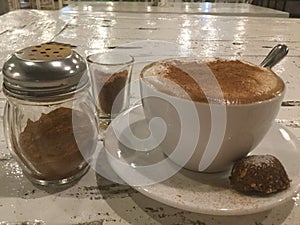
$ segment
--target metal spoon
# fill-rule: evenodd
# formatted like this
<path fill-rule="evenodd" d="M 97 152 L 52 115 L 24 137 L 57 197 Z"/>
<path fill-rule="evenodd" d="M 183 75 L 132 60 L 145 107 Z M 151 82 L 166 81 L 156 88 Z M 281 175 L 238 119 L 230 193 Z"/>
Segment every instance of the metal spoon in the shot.
<path fill-rule="evenodd" d="M 272 49 L 266 57 L 261 63 L 260 66 L 265 67 L 271 68 L 284 58 L 288 53 L 289 50 L 287 46 L 283 44 L 278 44 Z"/>

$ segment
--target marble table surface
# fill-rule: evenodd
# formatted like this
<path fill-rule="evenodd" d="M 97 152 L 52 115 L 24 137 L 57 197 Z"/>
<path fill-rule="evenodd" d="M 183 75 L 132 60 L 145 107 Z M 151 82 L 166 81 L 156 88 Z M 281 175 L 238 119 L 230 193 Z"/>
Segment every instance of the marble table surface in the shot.
<path fill-rule="evenodd" d="M 8 55 L 15 51 L 31 45 L 52 41 L 72 44 L 83 57 L 91 53 L 104 51 L 130 45 L 131 42 L 143 46 L 145 42 L 166 43 L 148 51 L 142 52 L 132 48 L 123 48 L 132 53 L 136 59 L 142 61 L 158 54 L 168 57 L 178 53 L 203 57 L 213 57 L 239 58 L 255 63 L 259 63 L 275 44 L 284 43 L 289 46 L 290 51 L 287 57 L 272 69 L 283 78 L 287 87 L 285 98 L 276 121 L 283 125 L 300 139 L 300 20 L 277 18 L 268 19 L 261 17 L 241 17 L 183 14 L 157 13 L 150 14 L 115 12 L 71 11 L 67 9 L 56 11 L 19 10 L 0 16 L 0 69 Z M 300 225 L 300 202 L 297 196 L 286 203 L 267 211 L 251 215 L 235 216 L 215 216 L 189 212 L 168 206 L 144 196 L 129 186 L 112 182 L 96 174 L 92 169 L 75 185 L 65 190 L 55 191 L 34 186 L 24 176 L 18 165 L 8 152 L 2 127 L 5 98 L 1 90 L 0 98 L 0 225 L 9 220 L 13 224 L 29 221 L 33 224 L 129 224 L 143 225 L 157 224 L 240 225 Z M 139 100 L 138 89 L 132 87 L 131 100 Z M 178 46 L 175 50 L 171 46 Z"/>

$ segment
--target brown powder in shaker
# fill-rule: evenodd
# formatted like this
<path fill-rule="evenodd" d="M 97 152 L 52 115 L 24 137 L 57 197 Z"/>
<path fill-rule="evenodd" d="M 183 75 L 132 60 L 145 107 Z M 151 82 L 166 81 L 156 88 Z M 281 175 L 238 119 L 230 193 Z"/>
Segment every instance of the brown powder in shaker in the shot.
<path fill-rule="evenodd" d="M 34 122 L 28 119 L 26 127 L 19 137 L 19 141 L 23 156 L 28 162 L 27 165 L 34 168 L 37 173 L 32 175 L 35 178 L 48 180 L 57 180 L 72 176 L 79 172 L 86 164 L 82 156 L 77 143 L 81 144 L 79 148 L 88 151 L 92 151 L 94 144 L 94 129 L 87 115 L 81 112 L 67 108 L 62 107 L 57 109 L 56 109 L 47 114 L 42 114 L 40 118 Z M 77 123 L 72 124 L 72 115 L 75 122 Z M 76 135 L 73 134 L 75 130 Z"/>
<path fill-rule="evenodd" d="M 115 73 L 109 77 L 109 79 L 105 81 L 104 85 L 102 86 L 98 97 L 99 99 L 100 106 L 102 111 L 107 114 L 111 114 L 112 112 L 112 107 L 116 98 L 121 91 L 125 87 L 128 76 L 128 70 L 124 70 L 119 72 Z M 115 103 L 114 108 L 114 112 L 119 112 L 122 110 L 123 106 L 124 96 L 124 92 L 117 98 L 118 102 Z M 100 84 L 104 82 L 103 80 L 107 78 L 107 74 L 106 76 L 101 76 L 100 72 L 96 70 L 96 80 L 97 84 Z"/>

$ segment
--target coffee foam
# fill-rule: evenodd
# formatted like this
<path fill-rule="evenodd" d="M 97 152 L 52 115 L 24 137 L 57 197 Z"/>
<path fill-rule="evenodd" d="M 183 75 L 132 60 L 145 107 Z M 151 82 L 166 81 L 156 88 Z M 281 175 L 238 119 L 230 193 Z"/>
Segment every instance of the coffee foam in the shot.
<path fill-rule="evenodd" d="M 222 60 L 218 59 L 216 60 L 207 62 L 191 61 L 168 60 L 159 62 L 152 63 L 144 68 L 141 75 L 144 81 L 156 89 L 167 94 L 186 99 L 190 99 L 201 102 L 214 102 L 228 104 L 244 104 L 267 100 L 279 95 L 284 89 L 284 85 L 281 79 L 269 69 L 260 67 L 249 63 L 236 60 Z"/>

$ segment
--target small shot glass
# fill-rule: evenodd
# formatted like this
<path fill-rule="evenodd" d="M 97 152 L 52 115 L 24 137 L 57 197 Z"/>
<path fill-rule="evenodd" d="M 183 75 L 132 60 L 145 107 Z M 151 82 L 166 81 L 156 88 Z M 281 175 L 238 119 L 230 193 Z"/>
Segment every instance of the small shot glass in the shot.
<path fill-rule="evenodd" d="M 97 53 L 87 56 L 87 61 L 92 84 L 92 89 L 95 102 L 97 108 L 98 118 L 100 122 L 100 127 L 104 124 L 108 125 L 112 119 L 125 110 L 129 108 L 130 81 L 131 79 L 132 67 L 134 60 L 132 56 L 125 54 L 121 53 L 117 53 L 112 51 L 113 52 Z"/>

